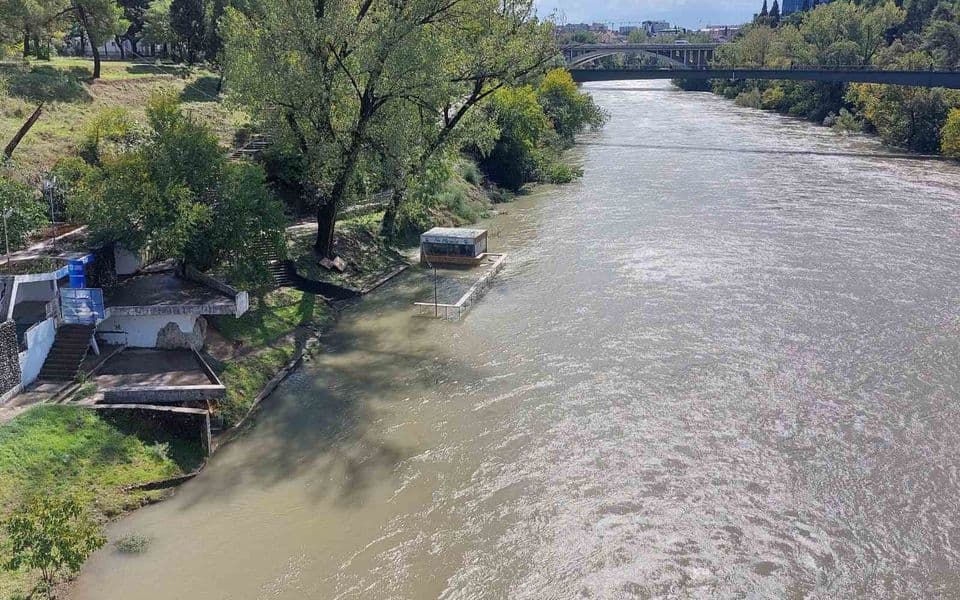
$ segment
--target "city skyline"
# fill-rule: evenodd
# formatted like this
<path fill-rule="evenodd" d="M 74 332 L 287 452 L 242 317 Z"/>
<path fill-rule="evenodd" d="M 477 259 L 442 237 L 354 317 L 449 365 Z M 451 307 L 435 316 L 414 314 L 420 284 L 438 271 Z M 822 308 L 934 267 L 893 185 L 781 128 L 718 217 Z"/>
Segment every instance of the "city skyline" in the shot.
<path fill-rule="evenodd" d="M 645 20 L 663 20 L 689 29 L 710 24 L 739 24 L 749 21 L 758 10 L 762 0 L 729 0 L 717 3 L 713 3 L 691 0 L 536 0 L 538 15 L 543 19 L 555 14 L 559 22 L 574 23 L 578 22 L 635 23 Z"/>

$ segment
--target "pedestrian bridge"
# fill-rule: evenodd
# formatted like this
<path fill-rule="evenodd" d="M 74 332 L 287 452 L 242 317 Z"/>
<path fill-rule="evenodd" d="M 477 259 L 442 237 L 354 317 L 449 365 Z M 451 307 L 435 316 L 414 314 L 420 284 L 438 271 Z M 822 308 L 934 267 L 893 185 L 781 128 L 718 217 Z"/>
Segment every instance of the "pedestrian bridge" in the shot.
<path fill-rule="evenodd" d="M 867 68 L 819 68 L 761 69 L 751 68 L 737 69 L 687 66 L 682 68 L 610 69 L 571 69 L 572 76 L 576 82 L 670 79 L 701 80 L 719 79 L 740 80 L 795 80 L 802 81 L 874 83 L 923 87 L 937 87 L 960 89 L 960 70 L 920 71 L 896 71 Z"/>

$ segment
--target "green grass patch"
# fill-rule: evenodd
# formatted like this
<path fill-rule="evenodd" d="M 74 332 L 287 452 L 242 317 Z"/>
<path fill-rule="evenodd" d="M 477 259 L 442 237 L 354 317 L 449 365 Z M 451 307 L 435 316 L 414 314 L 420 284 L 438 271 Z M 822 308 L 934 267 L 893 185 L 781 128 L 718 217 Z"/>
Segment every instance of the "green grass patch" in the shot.
<path fill-rule="evenodd" d="M 103 520 L 138 506 L 163 492 L 123 492 L 123 487 L 179 475 L 192 470 L 202 462 L 203 452 L 198 441 L 180 440 L 138 420 L 117 415 L 106 415 L 75 406 L 39 405 L 0 427 L 0 516 L 6 515 L 21 503 L 37 494 L 73 494 L 86 503 L 98 519 Z M 14 597 L 31 586 L 33 580 L 28 574 L 0 572 L 0 598 Z"/>
<path fill-rule="evenodd" d="M 294 342 L 267 348 L 231 361 L 220 375 L 222 381 L 227 388 L 227 394 L 218 406 L 218 412 L 227 428 L 236 424 L 249 412 L 255 398 L 271 379 L 293 358 L 295 350 Z"/>
<path fill-rule="evenodd" d="M 228 340 L 258 347 L 264 347 L 293 332 L 298 326 L 321 326 L 327 323 L 330 317 L 329 309 L 323 301 L 312 294 L 306 294 L 297 290 L 282 288 L 252 300 L 252 308 L 240 318 L 226 317 L 216 317 L 213 321 L 214 325 Z"/>
<path fill-rule="evenodd" d="M 317 296 L 290 289 L 278 289 L 252 301 L 251 309 L 239 319 L 228 317 L 216 317 L 212 322 L 214 327 L 228 340 L 250 351 L 228 359 L 219 375 L 227 389 L 226 398 L 218 404 L 217 410 L 226 427 L 233 426 L 247 414 L 255 398 L 270 380 L 291 360 L 296 352 L 298 333 L 303 327 L 314 331 L 330 322 L 332 315 L 327 305 Z"/>

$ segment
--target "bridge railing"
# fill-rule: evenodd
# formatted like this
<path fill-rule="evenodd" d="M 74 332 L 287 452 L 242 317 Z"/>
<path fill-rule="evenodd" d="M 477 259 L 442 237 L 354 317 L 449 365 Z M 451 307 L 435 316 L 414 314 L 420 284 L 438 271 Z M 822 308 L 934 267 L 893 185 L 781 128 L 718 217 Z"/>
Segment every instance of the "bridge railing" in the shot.
<path fill-rule="evenodd" d="M 882 68 L 872 65 L 791 65 L 776 67 L 762 67 L 741 65 L 735 66 L 729 66 L 713 64 L 709 65 L 690 65 L 684 69 L 674 68 L 667 66 L 655 66 L 631 68 L 625 67 L 616 70 L 657 71 L 689 71 L 693 70 L 710 71 L 759 71 L 764 72 L 803 71 L 848 72 L 852 71 L 874 73 L 960 73 L 960 68 L 952 67 L 945 68 L 933 67 L 925 70 L 911 69 L 892 69 Z M 604 67 L 590 68 L 574 67 L 579 70 L 604 70 Z"/>

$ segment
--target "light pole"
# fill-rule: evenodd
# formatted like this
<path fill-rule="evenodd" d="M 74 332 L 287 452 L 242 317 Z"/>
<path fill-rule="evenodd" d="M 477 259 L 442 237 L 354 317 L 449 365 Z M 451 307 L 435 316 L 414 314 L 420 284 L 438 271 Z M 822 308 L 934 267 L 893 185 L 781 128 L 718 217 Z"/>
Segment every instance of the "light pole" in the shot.
<path fill-rule="evenodd" d="M 421 240 L 420 246 L 421 256 L 423 261 L 427 263 L 428 267 L 433 269 L 434 279 L 434 290 L 435 318 L 438 318 L 438 285 L 437 270 L 436 266 L 431 263 L 426 257 L 427 256 L 424 250 L 423 243 Z"/>
<path fill-rule="evenodd" d="M 5 253 L 6 263 L 8 264 L 10 260 L 9 238 L 8 233 L 8 219 L 12 214 L 12 209 L 4 209 L 3 214 L 4 231 L 5 245 Z"/>

